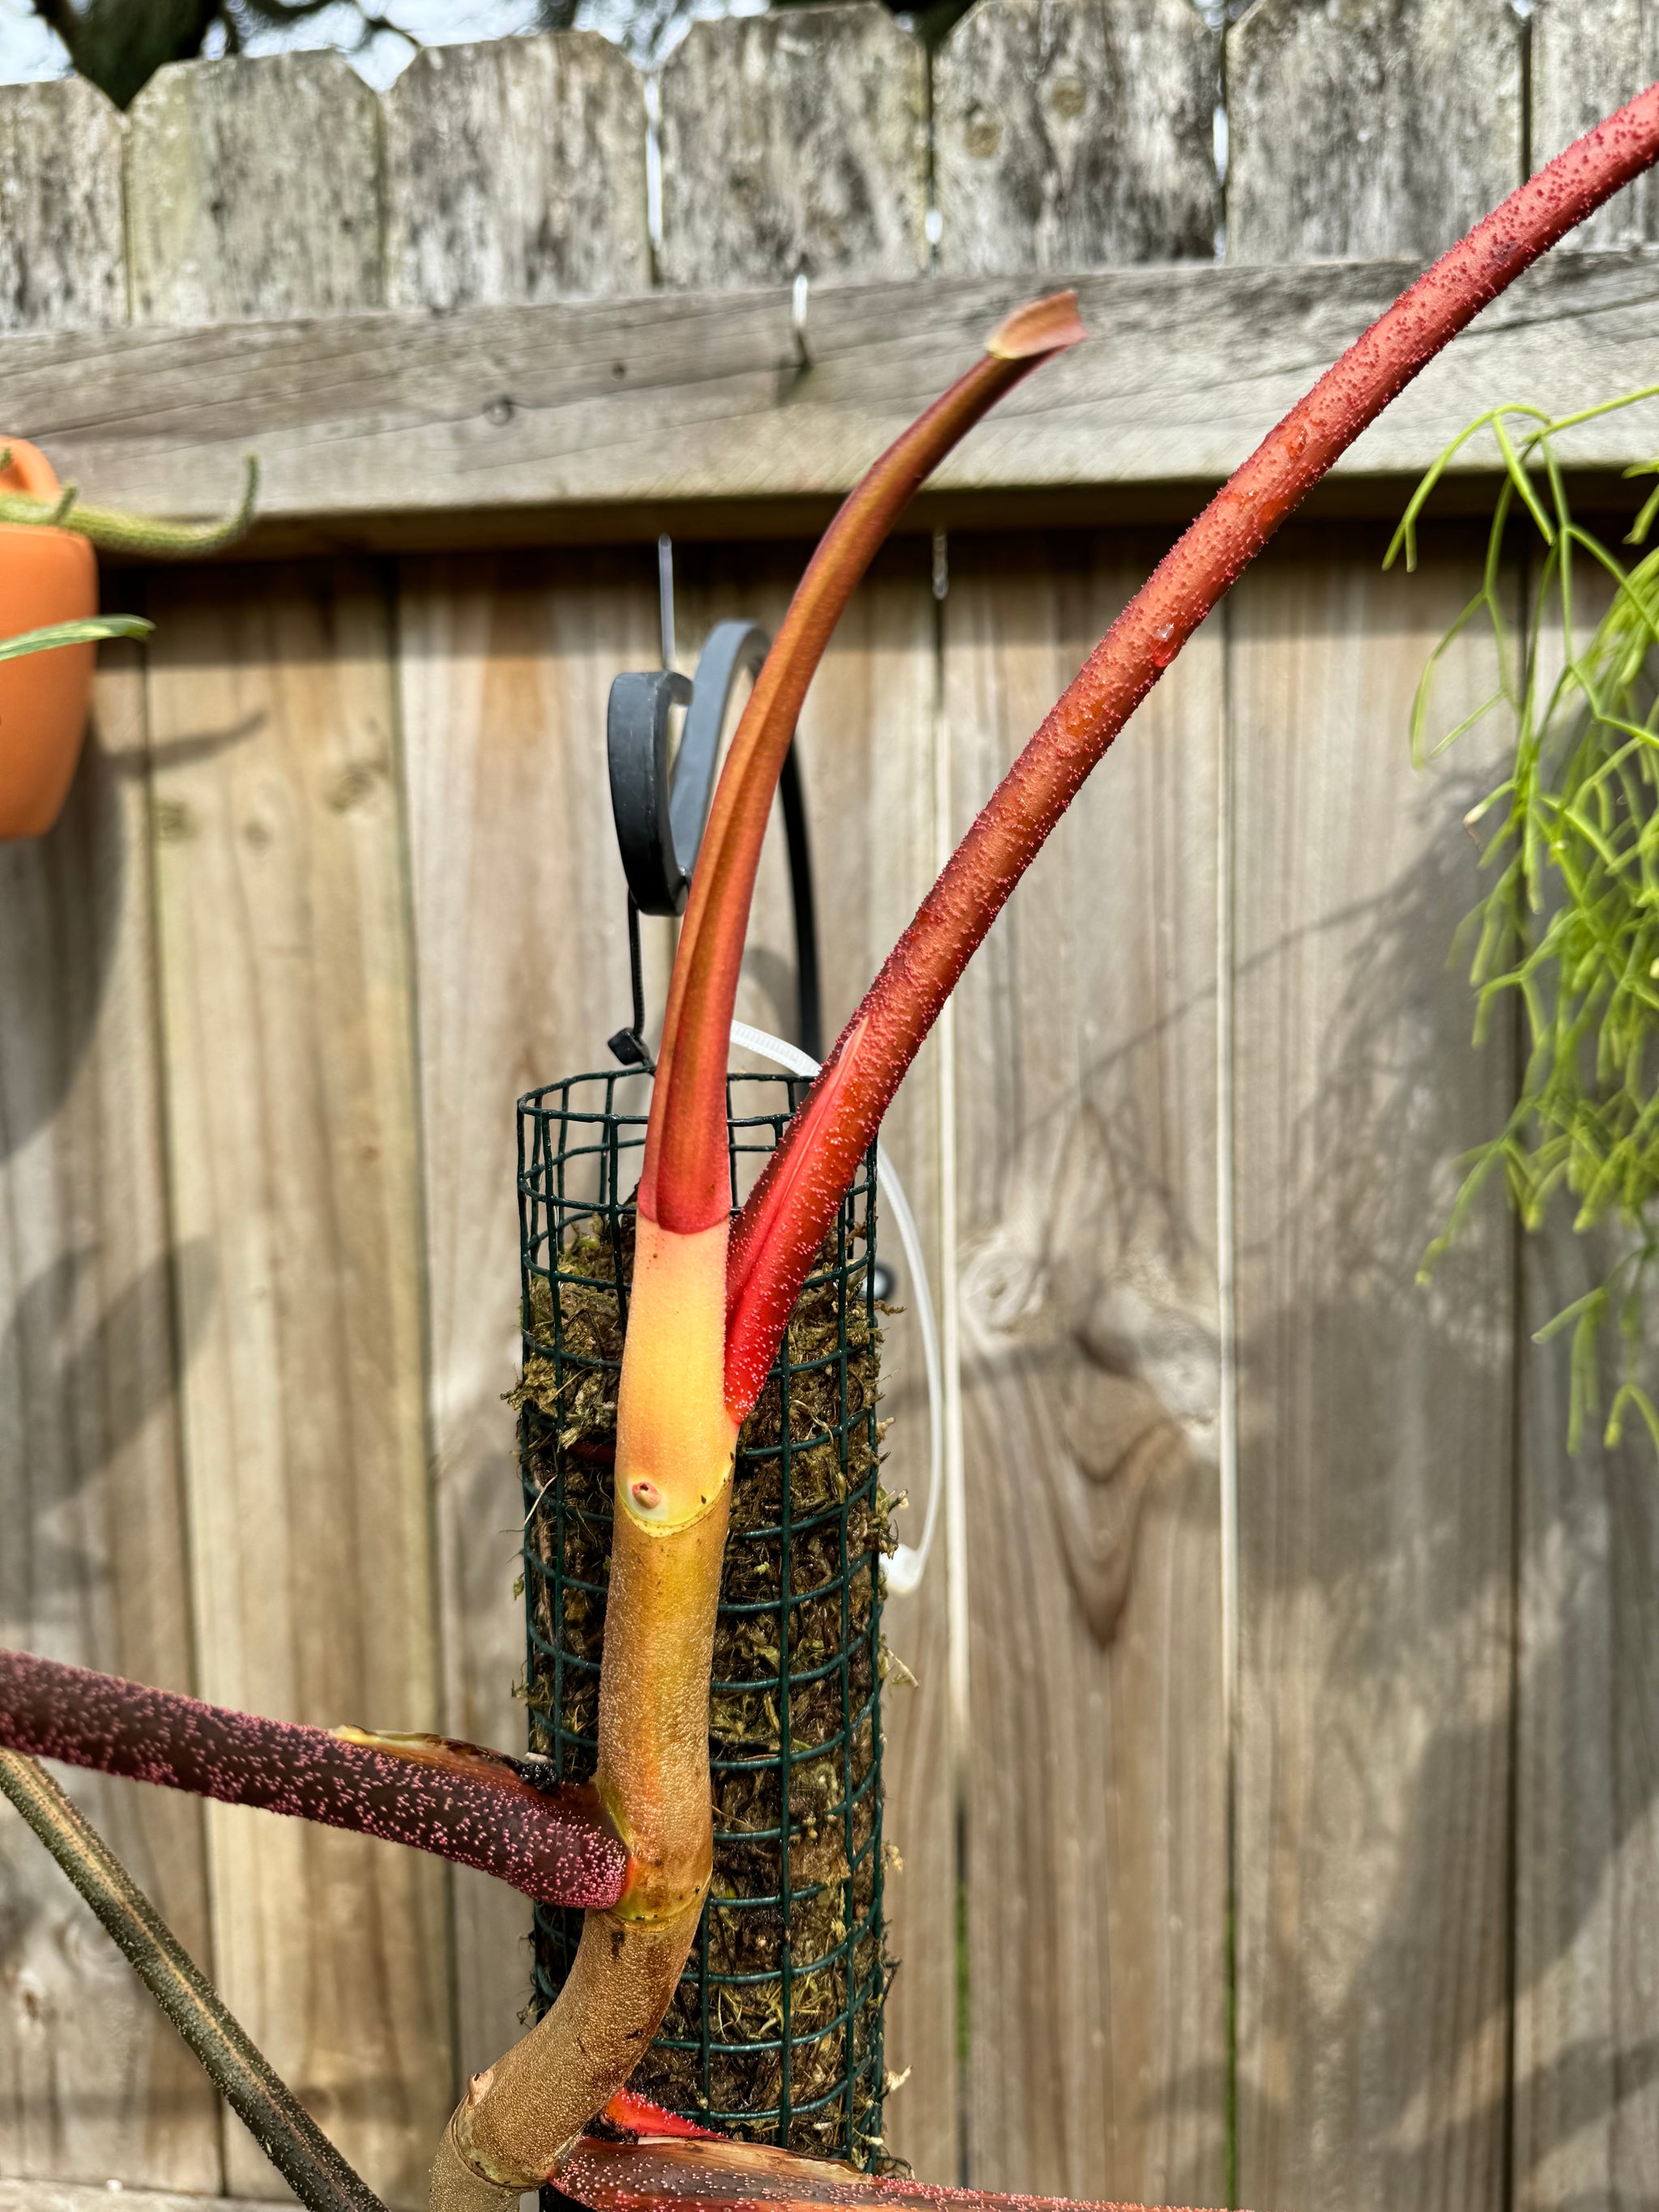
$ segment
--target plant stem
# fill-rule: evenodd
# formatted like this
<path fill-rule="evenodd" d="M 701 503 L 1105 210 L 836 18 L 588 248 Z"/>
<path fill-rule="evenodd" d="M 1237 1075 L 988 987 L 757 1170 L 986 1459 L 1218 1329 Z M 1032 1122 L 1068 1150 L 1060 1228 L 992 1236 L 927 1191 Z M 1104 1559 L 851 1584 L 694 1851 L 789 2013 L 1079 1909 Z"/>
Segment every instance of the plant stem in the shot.
<path fill-rule="evenodd" d="M 269 2064 L 112 1851 L 35 1759 L 17 1753 L 0 1751 L 0 1786 L 90 1906 L 224 2098 L 309 2212 L 386 2212 L 380 2201 L 323 2134 Z"/>
<path fill-rule="evenodd" d="M 893 1093 L 967 963 L 1019 879 L 1108 746 L 1191 635 L 1305 495 L 1385 407 L 1479 312 L 1576 224 L 1659 158 L 1659 84 L 1653 85 L 1547 164 L 1416 281 L 1344 354 L 1237 471 L 1157 567 L 1018 757 L 951 857 L 823 1065 L 815 1085 L 769 1158 L 732 1231 L 728 1281 L 727 1395 L 739 1418 L 757 1398 L 799 1285 Z"/>
<path fill-rule="evenodd" d="M 605 1908 L 618 1901 L 629 1875 L 628 1855 L 591 1786 L 539 1786 L 529 1765 L 478 1747 L 431 1736 L 376 1735 L 351 1728 L 331 1731 L 254 1717 L 31 1655 L 0 1649 L 0 1747 L 375 1836 L 481 1869 L 544 1902 Z"/>

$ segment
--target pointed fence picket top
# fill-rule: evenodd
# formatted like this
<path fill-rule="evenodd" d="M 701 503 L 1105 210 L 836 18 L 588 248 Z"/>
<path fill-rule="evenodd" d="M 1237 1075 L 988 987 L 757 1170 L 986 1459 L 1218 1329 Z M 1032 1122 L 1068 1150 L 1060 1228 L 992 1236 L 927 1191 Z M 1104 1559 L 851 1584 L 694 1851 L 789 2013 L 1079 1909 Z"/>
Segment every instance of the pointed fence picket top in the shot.
<path fill-rule="evenodd" d="M 385 97 L 387 304 L 446 312 L 476 304 L 568 300 L 641 292 L 650 286 L 644 84 L 625 55 L 596 33 L 574 33 L 430 48 L 417 55 Z"/>
<path fill-rule="evenodd" d="M 860 4 L 792 8 L 769 15 L 694 24 L 663 69 L 660 90 L 663 172 L 661 281 L 671 286 L 732 287 L 836 278 L 910 276 L 927 265 L 927 96 L 925 58 L 919 42 L 898 27 L 884 8 Z"/>
<path fill-rule="evenodd" d="M 982 0 L 955 27 L 935 57 L 933 76 L 935 188 L 939 215 L 939 266 L 956 273 L 1030 272 L 1212 254 L 1218 207 L 1213 146 L 1217 40 L 1188 0 Z"/>
<path fill-rule="evenodd" d="M 1097 340 L 981 429 L 860 592 L 803 716 L 833 1030 L 978 799 L 1214 472 L 1391 293 L 1387 258 L 1432 252 L 1535 162 L 1659 67 L 1639 0 L 1538 0 L 1524 31 L 1503 0 L 1261 1 L 1218 42 L 1185 0 L 981 0 L 933 57 L 882 8 L 824 6 L 696 26 L 657 73 L 661 236 L 652 246 L 646 75 L 586 32 L 431 51 L 378 97 L 335 55 L 210 62 L 162 71 L 123 118 L 81 83 L 0 89 L 0 317 L 15 432 L 167 507 L 218 507 L 257 422 L 285 565 L 259 557 L 109 582 L 161 627 L 146 658 L 109 656 L 94 747 L 58 832 L 0 855 L 0 1522 L 4 1642 L 283 1715 L 521 1741 L 514 1571 L 513 1099 L 559 1070 L 596 1064 L 628 1001 L 620 885 L 596 754 L 611 676 L 657 659 L 656 532 L 676 536 L 680 655 L 734 610 L 775 626 L 813 531 L 893 416 L 1018 298 L 1079 274 Z M 1441 964 L 1462 883 L 1441 782 L 1404 772 L 1403 698 L 1467 572 L 1455 532 L 1390 579 L 1367 517 L 1285 543 L 1170 674 L 1014 904 L 889 1119 L 957 1346 L 964 1441 L 957 1561 L 888 1616 L 920 1687 L 887 1698 L 893 1945 L 889 2148 L 937 2179 L 1196 2202 L 1241 2201 L 1525 2199 L 1530 2212 L 1639 2185 L 1659 2108 L 1639 2039 L 1654 1927 L 1644 1467 L 1596 1453 L 1563 1462 L 1554 1352 L 1531 1350 L 1483 1244 L 1425 1307 L 1408 1280 L 1448 1151 L 1487 1121 L 1502 1060 L 1464 1053 L 1465 1004 Z M 281 1844 L 256 1821 L 92 1784 L 103 1826 L 383 2191 L 410 2203 L 454 2081 L 511 2039 L 526 1988 L 517 1898 L 341 1838 Z M 6 1834 L 0 2057 L 0 2176 L 259 2195 L 267 2183 L 44 1867 Z M 1659 286 L 1646 182 L 1570 243 L 1632 248 L 1549 268 L 1459 345 L 1349 472 L 1366 514 L 1468 413 L 1544 380 L 1596 397 L 1638 380 Z M 740 1011 L 770 1029 L 789 988 L 783 887 L 762 872 Z M 919 1403 L 899 1318 L 890 1329 L 892 1477 L 921 1491 Z M 1233 1546 L 1241 1668 L 1230 1865 L 1222 1583 Z M 1217 1466 L 1223 1354 L 1236 1361 L 1237 1467 Z M 666 976 L 666 929 L 647 941 L 648 996 Z M 74 2088 L 117 2050 L 98 2100 Z"/>
<path fill-rule="evenodd" d="M 1228 257 L 1236 261 L 1263 261 L 1371 255 L 1431 256 L 1451 244 L 1513 184 L 1521 160 L 1524 106 L 1522 30 L 1507 0 L 1382 0 L 1382 4 L 1306 8 L 1297 0 L 1260 0 L 1227 35 Z"/>

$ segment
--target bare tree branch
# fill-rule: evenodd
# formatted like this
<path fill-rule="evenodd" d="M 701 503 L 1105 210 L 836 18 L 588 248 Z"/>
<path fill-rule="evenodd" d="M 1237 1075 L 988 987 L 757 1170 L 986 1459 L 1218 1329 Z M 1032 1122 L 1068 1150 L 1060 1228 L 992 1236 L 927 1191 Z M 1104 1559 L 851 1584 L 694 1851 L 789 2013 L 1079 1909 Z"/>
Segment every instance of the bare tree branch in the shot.
<path fill-rule="evenodd" d="M 107 1845 L 35 1760 L 14 1752 L 0 1752 L 0 1786 L 92 1909 L 227 2101 L 309 2212 L 386 2212 L 380 2201 L 315 2124 L 252 2041 Z"/>

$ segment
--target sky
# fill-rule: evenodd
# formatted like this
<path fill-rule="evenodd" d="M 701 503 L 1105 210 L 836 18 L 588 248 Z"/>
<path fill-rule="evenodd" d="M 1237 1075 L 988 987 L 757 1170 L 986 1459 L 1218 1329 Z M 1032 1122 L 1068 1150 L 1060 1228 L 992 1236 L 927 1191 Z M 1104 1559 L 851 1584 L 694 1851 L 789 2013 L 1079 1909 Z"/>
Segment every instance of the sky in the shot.
<path fill-rule="evenodd" d="M 532 25 L 534 0 L 380 0 L 380 11 L 427 44 L 453 44 L 520 33 Z M 67 73 L 67 58 L 59 42 L 33 15 L 27 0 L 0 0 L 0 84 L 48 79 Z M 249 43 L 252 53 L 327 46 L 355 37 L 356 11 L 343 4 L 288 33 L 269 33 Z M 349 57 L 367 80 L 383 89 L 406 66 L 412 50 L 406 40 L 384 34 L 367 51 Z M 629 0 L 584 0 L 580 21 L 626 43 L 622 33 Z M 760 12 L 766 0 L 692 0 L 688 16 Z"/>

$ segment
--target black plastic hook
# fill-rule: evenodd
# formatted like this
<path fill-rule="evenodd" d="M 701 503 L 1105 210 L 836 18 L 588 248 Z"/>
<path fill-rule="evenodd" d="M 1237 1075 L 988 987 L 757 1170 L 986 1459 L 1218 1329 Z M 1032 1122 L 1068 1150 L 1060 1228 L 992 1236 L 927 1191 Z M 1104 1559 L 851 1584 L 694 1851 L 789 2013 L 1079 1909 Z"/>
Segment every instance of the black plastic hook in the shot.
<path fill-rule="evenodd" d="M 748 620 L 731 619 L 717 623 L 702 648 L 694 683 L 672 670 L 620 675 L 612 683 L 607 714 L 607 746 L 614 821 L 630 896 L 630 953 L 635 987 L 635 1026 L 611 1039 L 611 1050 L 627 1064 L 652 1065 L 641 1035 L 643 1011 L 639 975 L 637 915 L 678 916 L 684 908 L 711 803 L 721 734 L 735 683 L 742 673 L 758 674 L 770 646 L 766 632 Z M 796 943 L 799 1043 L 814 1059 L 822 1055 L 816 920 L 803 785 L 793 738 L 779 785 L 789 863 Z M 675 703 L 687 704 L 685 721 L 671 776 L 667 763 L 670 714 Z"/>

